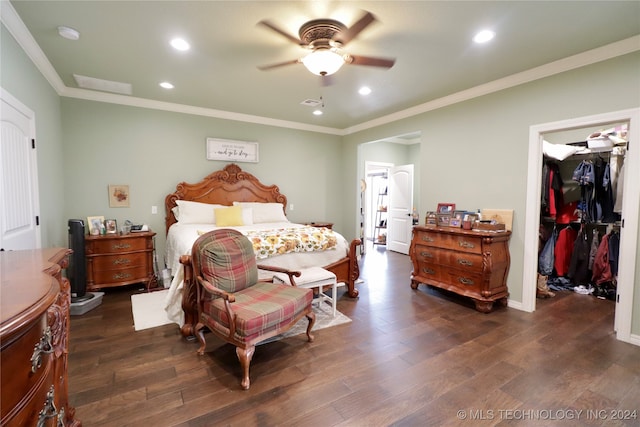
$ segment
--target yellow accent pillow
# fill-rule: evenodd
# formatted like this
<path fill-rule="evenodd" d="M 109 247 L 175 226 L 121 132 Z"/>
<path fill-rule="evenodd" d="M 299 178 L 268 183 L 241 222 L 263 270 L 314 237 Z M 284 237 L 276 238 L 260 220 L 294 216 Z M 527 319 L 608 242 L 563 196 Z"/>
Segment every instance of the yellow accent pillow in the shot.
<path fill-rule="evenodd" d="M 216 226 L 222 227 L 227 226 L 240 226 L 244 225 L 242 217 L 242 206 L 230 206 L 232 207 L 219 208 L 214 210 L 215 216 Z"/>

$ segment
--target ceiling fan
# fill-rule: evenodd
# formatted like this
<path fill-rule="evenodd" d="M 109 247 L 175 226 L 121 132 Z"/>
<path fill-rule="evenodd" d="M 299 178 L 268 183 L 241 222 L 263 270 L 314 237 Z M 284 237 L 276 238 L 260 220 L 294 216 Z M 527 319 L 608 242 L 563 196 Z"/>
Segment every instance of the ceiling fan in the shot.
<path fill-rule="evenodd" d="M 350 27 L 346 27 L 343 23 L 332 19 L 316 19 L 307 22 L 300 27 L 298 38 L 284 31 L 266 19 L 258 23 L 265 26 L 304 48 L 312 51 L 301 58 L 257 67 L 261 70 L 269 70 L 283 66 L 301 63 L 312 73 L 323 77 L 328 76 L 336 72 L 345 64 L 390 68 L 395 64 L 395 59 L 354 55 L 346 52 L 342 49 L 368 26 L 376 20 L 373 14 L 365 12 L 361 18 Z"/>

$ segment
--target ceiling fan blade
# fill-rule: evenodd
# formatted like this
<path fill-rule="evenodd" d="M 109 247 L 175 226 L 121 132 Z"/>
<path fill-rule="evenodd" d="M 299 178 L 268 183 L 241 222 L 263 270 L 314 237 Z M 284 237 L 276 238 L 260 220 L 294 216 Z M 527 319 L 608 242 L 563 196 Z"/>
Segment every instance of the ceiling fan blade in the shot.
<path fill-rule="evenodd" d="M 354 38 L 363 30 L 373 22 L 376 20 L 375 16 L 369 12 L 365 12 L 365 14 L 355 23 L 345 31 L 337 34 L 334 38 L 335 41 L 340 42 L 343 46 L 350 42 Z"/>
<path fill-rule="evenodd" d="M 395 64 L 395 59 L 375 57 L 360 56 L 348 54 L 346 60 L 346 62 L 353 65 L 372 66 L 390 68 Z"/>
<path fill-rule="evenodd" d="M 258 66 L 258 69 L 263 70 L 263 71 L 288 65 L 291 65 L 296 64 L 301 62 L 300 59 L 294 59 L 296 60 L 291 60 L 277 63 L 260 66 Z"/>
<path fill-rule="evenodd" d="M 263 20 L 258 23 L 276 32 L 294 43 L 305 47 L 305 43 L 304 43 L 298 38 L 286 32 L 267 20 Z"/>

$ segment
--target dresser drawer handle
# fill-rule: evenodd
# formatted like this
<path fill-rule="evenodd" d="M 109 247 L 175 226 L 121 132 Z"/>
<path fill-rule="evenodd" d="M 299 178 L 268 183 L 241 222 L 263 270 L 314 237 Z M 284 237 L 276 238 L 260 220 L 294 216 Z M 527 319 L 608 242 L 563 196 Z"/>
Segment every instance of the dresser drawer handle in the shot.
<path fill-rule="evenodd" d="M 33 353 L 30 360 L 31 362 L 31 372 L 34 373 L 42 366 L 42 354 L 49 354 L 53 352 L 52 340 L 52 336 L 50 327 L 47 327 L 39 342 L 35 345 Z"/>
<path fill-rule="evenodd" d="M 458 263 L 461 265 L 466 266 L 473 266 L 473 262 L 465 259 L 458 259 Z"/>
<path fill-rule="evenodd" d="M 423 268 L 423 272 L 430 275 L 435 275 L 435 270 L 428 268 Z"/>
<path fill-rule="evenodd" d="M 46 396 L 46 400 L 43 406 L 43 409 L 39 412 L 38 419 L 36 426 L 41 427 L 48 425 L 47 420 L 53 418 L 57 418 L 56 426 L 64 426 L 64 408 L 59 413 L 55 405 L 55 392 L 54 387 L 52 384 Z"/>
<path fill-rule="evenodd" d="M 131 259 L 125 258 L 118 258 L 113 261 L 114 266 L 115 265 L 122 265 L 129 264 L 131 263 Z"/>
<path fill-rule="evenodd" d="M 422 240 L 429 243 L 435 242 L 435 239 L 428 236 L 422 236 Z"/>
<path fill-rule="evenodd" d="M 465 248 L 475 248 L 475 244 L 465 241 L 459 241 L 459 246 Z"/>
<path fill-rule="evenodd" d="M 113 245 L 113 249 L 117 250 L 130 249 L 131 247 L 131 245 L 127 243 L 116 243 Z"/>
<path fill-rule="evenodd" d="M 474 283 L 475 282 L 471 279 L 463 277 L 459 277 L 459 282 L 465 285 L 473 285 Z"/>
<path fill-rule="evenodd" d="M 433 254 L 429 252 L 424 251 L 419 254 L 424 258 L 434 258 L 434 256 Z"/>
<path fill-rule="evenodd" d="M 133 276 L 129 273 L 124 273 L 120 272 L 113 275 L 113 279 L 118 280 L 122 280 L 131 278 Z"/>

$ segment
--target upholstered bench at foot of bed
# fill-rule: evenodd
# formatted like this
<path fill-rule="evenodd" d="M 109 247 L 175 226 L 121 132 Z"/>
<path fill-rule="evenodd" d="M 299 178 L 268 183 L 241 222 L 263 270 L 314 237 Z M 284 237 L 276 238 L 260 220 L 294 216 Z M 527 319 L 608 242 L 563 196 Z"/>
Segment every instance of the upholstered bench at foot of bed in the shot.
<path fill-rule="evenodd" d="M 331 302 L 332 306 L 333 316 L 335 317 L 336 313 L 337 297 L 337 290 L 338 284 L 335 274 L 321 267 L 313 267 L 300 270 L 301 275 L 294 278 L 295 286 L 299 288 L 304 288 L 309 289 L 318 288 L 318 301 L 320 305 L 325 301 Z M 282 273 L 274 273 L 274 283 L 290 284 L 289 275 Z M 324 293 L 323 288 L 331 286 L 332 290 L 331 297 Z"/>

